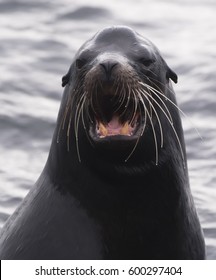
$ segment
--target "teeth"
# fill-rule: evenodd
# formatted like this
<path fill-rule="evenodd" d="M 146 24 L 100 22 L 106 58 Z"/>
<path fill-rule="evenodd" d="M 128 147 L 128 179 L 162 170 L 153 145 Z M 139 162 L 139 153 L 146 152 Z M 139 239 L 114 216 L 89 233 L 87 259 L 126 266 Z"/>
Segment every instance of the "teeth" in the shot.
<path fill-rule="evenodd" d="M 106 135 L 107 137 L 108 131 L 104 125 L 100 122 L 99 125 L 99 131 L 101 135 L 105 137 Z"/>
<path fill-rule="evenodd" d="M 129 133 L 129 125 L 128 120 L 121 129 L 120 132 L 121 135 L 128 135 Z"/>
<path fill-rule="evenodd" d="M 128 121 L 124 123 L 124 125 L 119 124 L 117 127 L 113 124 L 111 125 L 110 123 L 106 125 L 105 126 L 102 122 L 98 122 L 97 131 L 101 138 L 108 136 L 121 135 L 125 135 L 130 136 L 132 134 L 133 128 L 129 123 L 129 121 Z"/>

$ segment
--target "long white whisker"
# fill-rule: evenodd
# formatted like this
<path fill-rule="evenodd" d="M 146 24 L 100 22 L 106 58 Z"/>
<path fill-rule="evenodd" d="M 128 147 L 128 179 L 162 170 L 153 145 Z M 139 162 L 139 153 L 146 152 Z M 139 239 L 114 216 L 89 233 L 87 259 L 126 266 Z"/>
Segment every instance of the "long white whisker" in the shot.
<path fill-rule="evenodd" d="M 157 95 L 157 98 L 161 101 L 164 106 L 166 110 L 168 115 L 169 115 L 170 121 L 173 123 L 172 117 L 168 108 L 165 103 L 162 99 L 157 93 L 158 91 L 152 87 L 146 84 L 145 87 L 146 88 L 152 92 L 156 97 Z M 162 93 L 161 94 L 162 96 L 166 98 Z M 156 102 L 156 101 L 154 98 L 155 102 Z"/>
<path fill-rule="evenodd" d="M 150 98 L 147 98 L 146 94 L 145 94 L 146 92 L 147 94 L 147 95 L 153 99 L 154 100 L 152 96 L 149 94 L 145 91 L 145 92 L 144 94 L 143 90 L 142 92 L 141 90 L 140 92 L 143 96 L 144 97 L 147 99 L 155 114 L 158 121 L 159 126 L 160 130 L 161 142 L 161 148 L 163 148 L 164 142 L 163 131 L 161 122 L 157 112 L 155 108 L 154 107 L 153 103 L 148 99 Z"/>
<path fill-rule="evenodd" d="M 169 98 L 159 91 L 155 89 L 148 85 L 147 86 L 151 88 L 160 95 L 162 96 L 168 101 L 183 115 L 191 124 L 193 128 L 196 132 L 198 136 L 202 141 L 203 139 L 198 130 L 188 116 L 180 109 L 178 105 L 177 105 Z M 142 84 L 144 87 L 147 85 L 139 81 L 138 83 Z"/>
<path fill-rule="evenodd" d="M 139 94 L 140 100 L 144 108 L 144 111 L 145 109 L 148 116 L 151 124 L 151 125 L 153 133 L 154 140 L 155 144 L 155 164 L 158 165 L 158 147 L 156 134 L 152 120 L 147 108 L 143 100 L 140 95 L 140 92 Z"/>
<path fill-rule="evenodd" d="M 66 105 L 66 107 L 62 116 L 60 124 L 58 129 L 57 138 L 57 143 L 59 143 L 60 131 L 64 129 L 65 123 L 66 118 L 70 107 L 72 102 L 72 98 L 73 99 L 71 95 L 69 95 L 68 98 Z"/>
<path fill-rule="evenodd" d="M 125 108 L 122 113 L 121 113 L 119 117 L 121 117 L 123 114 L 124 116 L 124 114 L 128 107 L 128 105 L 130 101 L 131 95 L 131 91 L 129 85 L 127 85 L 129 92 L 128 93 L 126 105 L 124 106 Z M 126 99 L 126 92 L 125 94 L 125 98 L 123 99 Z"/>
<path fill-rule="evenodd" d="M 144 115 L 145 120 L 144 118 L 144 124 L 140 134 L 137 140 L 136 141 L 136 142 L 132 150 L 128 156 L 125 160 L 125 162 L 127 162 L 134 152 L 137 146 L 141 136 L 143 135 L 146 125 L 146 111 L 144 107 L 145 117 Z M 139 104 L 138 104 L 140 113 L 141 115 L 141 109 Z"/>
<path fill-rule="evenodd" d="M 115 109 L 114 113 L 118 112 L 119 110 L 122 106 L 124 102 L 125 98 L 125 96 L 123 88 L 122 88 L 120 92 L 120 94 L 118 100 L 117 99 L 116 103 L 119 102 L 119 104 L 117 108 Z"/>
<path fill-rule="evenodd" d="M 161 110 L 167 119 L 171 126 L 177 140 L 181 153 L 184 165 L 185 163 L 185 159 L 184 154 L 180 140 L 176 131 L 174 125 L 170 120 L 166 113 L 163 109 L 156 101 L 151 95 L 149 95 L 158 106 Z M 143 92 L 143 94 L 147 94 L 148 96 L 148 93 L 147 92 Z"/>
<path fill-rule="evenodd" d="M 119 102 L 119 104 L 117 108 L 115 109 L 114 113 L 118 112 L 121 107 L 122 107 L 125 101 L 126 97 L 126 93 L 124 83 L 120 82 L 119 84 L 123 85 L 120 92 L 119 97 L 116 102 L 116 103 Z"/>
<path fill-rule="evenodd" d="M 75 134 L 76 146 L 77 154 L 79 162 L 81 162 L 81 159 L 79 149 L 79 134 L 78 136 L 79 128 L 79 123 L 82 110 L 84 102 L 85 102 L 86 98 L 85 91 L 84 93 L 81 97 L 77 105 L 75 116 L 74 123 Z"/>
<path fill-rule="evenodd" d="M 130 122 L 132 124 L 137 114 L 137 111 L 138 103 L 136 95 L 133 89 L 132 88 L 132 92 L 134 100 L 134 112 Z"/>
<path fill-rule="evenodd" d="M 70 150 L 70 130 L 72 118 L 72 110 L 71 110 L 68 124 L 67 133 L 67 149 L 69 153 Z"/>
<path fill-rule="evenodd" d="M 87 97 L 86 99 L 86 96 L 85 99 L 82 104 L 81 112 L 82 122 L 86 135 L 88 140 L 92 146 L 94 146 L 91 140 L 90 139 L 89 134 L 87 132 L 87 128 L 85 123 L 84 112 L 84 106 L 86 102 Z M 88 115 L 88 111 L 87 109 L 87 113 Z M 91 119 L 90 120 L 91 122 Z"/>

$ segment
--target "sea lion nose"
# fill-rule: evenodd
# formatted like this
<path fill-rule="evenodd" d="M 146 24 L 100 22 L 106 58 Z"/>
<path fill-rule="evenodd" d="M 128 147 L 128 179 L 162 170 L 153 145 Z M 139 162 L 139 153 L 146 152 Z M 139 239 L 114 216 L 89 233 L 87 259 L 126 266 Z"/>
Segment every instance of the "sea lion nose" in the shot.
<path fill-rule="evenodd" d="M 100 63 L 100 65 L 104 71 L 107 80 L 110 81 L 113 73 L 113 70 L 118 64 L 119 63 L 115 60 L 107 60 L 105 61 Z"/>

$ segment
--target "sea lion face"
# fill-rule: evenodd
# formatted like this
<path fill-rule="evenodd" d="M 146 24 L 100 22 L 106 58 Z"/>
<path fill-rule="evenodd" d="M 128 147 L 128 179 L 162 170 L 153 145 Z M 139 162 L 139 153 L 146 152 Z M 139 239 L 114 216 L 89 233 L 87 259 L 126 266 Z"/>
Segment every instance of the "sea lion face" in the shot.
<path fill-rule="evenodd" d="M 132 150 L 134 150 L 140 140 L 148 129 L 152 130 L 153 137 L 156 141 L 154 134 L 156 134 L 154 127 L 156 123 L 160 123 L 160 114 L 167 109 L 157 110 L 164 105 L 165 90 L 170 78 L 177 83 L 177 76 L 167 65 L 154 45 L 148 40 L 138 34 L 128 27 L 112 27 L 105 29 L 98 33 L 81 47 L 77 54 L 68 74 L 63 77 L 63 86 L 69 83 L 73 90 L 74 98 L 76 105 L 74 118 L 76 138 L 78 135 L 78 129 L 81 122 L 85 130 L 90 141 L 94 145 L 98 145 L 104 149 L 119 149 L 120 146 L 126 149 L 132 144 Z M 130 154 L 125 160 L 129 159 Z"/>

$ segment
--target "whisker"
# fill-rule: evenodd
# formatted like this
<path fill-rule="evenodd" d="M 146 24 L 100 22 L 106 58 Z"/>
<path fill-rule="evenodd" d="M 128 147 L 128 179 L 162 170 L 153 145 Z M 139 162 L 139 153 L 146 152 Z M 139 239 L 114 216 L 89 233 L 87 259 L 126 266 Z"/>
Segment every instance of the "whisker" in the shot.
<path fill-rule="evenodd" d="M 58 129 L 57 138 L 57 143 L 59 143 L 60 134 L 61 130 L 63 130 L 65 125 L 65 121 L 68 113 L 68 111 L 71 105 L 73 97 L 72 99 L 72 95 L 69 95 L 68 98 L 66 105 L 66 107 L 62 116 L 60 124 Z"/>
<path fill-rule="evenodd" d="M 138 103 L 136 95 L 133 89 L 132 90 L 133 97 L 134 103 L 134 114 L 133 112 L 132 117 L 130 123 L 131 124 L 132 124 L 137 114 L 137 111 Z"/>
<path fill-rule="evenodd" d="M 152 107 L 151 107 L 149 99 L 147 97 L 148 102 L 150 106 L 149 105 L 150 111 L 150 115 L 152 120 Z M 151 93 L 150 94 L 151 96 Z"/>
<path fill-rule="evenodd" d="M 70 107 L 71 107 L 72 99 L 74 98 L 71 98 L 71 102 L 66 106 L 64 117 L 63 116 L 62 130 L 64 129 L 67 115 L 68 112 Z"/>
<path fill-rule="evenodd" d="M 170 121 L 173 123 L 172 117 L 170 112 L 167 106 L 163 100 L 156 92 L 155 88 L 151 87 L 152 86 L 147 85 L 147 88 L 161 101 L 168 114 L 170 118 Z M 167 97 L 160 91 L 159 91 L 163 97 L 167 100 Z"/>
<path fill-rule="evenodd" d="M 70 130 L 72 118 L 72 110 L 71 110 L 68 124 L 67 133 L 67 149 L 69 153 L 70 150 Z"/>
<path fill-rule="evenodd" d="M 114 92 L 113 98 L 115 98 L 115 97 L 119 92 L 119 88 L 121 84 L 120 82 L 120 78 L 118 77 L 115 81 L 113 87 L 116 87 L 115 94 Z M 120 96 L 120 94 L 117 99 L 117 102 L 119 100 Z"/>
<path fill-rule="evenodd" d="M 148 110 L 146 106 L 144 101 L 143 100 L 140 95 L 140 92 L 139 94 L 140 100 L 144 108 L 145 111 L 146 109 L 146 112 L 149 118 L 151 125 L 153 133 L 154 140 L 155 144 L 155 164 L 158 165 L 158 147 L 156 134 L 154 126 Z"/>
<path fill-rule="evenodd" d="M 95 89 L 94 91 L 93 89 L 90 95 L 90 105 L 92 110 L 95 115 L 97 115 L 97 114 L 94 108 L 95 107 L 93 103 L 93 96 L 92 92 L 94 92 L 95 91 L 96 95 L 96 102 L 97 100 L 97 93 L 98 95 L 97 91 L 97 87 L 95 85 Z"/>
<path fill-rule="evenodd" d="M 191 124 L 193 128 L 197 134 L 200 139 L 203 140 L 203 139 L 198 130 L 189 117 L 181 110 L 179 106 L 175 104 L 172 100 L 159 91 L 155 89 L 148 85 L 147 86 L 151 87 L 151 88 L 156 92 L 160 95 L 162 96 L 169 102 L 184 116 Z M 144 86 L 146 86 L 146 84 L 145 84 L 141 82 L 138 82 Z M 159 96 L 155 93 L 154 94 L 159 98 Z M 169 91 L 173 93 L 171 90 Z"/>
<path fill-rule="evenodd" d="M 159 125 L 160 130 L 161 142 L 161 148 L 163 148 L 164 142 L 164 141 L 163 138 L 164 140 L 162 125 L 160 119 L 156 110 L 153 104 L 150 100 L 150 99 L 144 94 L 148 92 L 143 93 L 145 92 L 140 91 L 141 95 L 142 93 L 144 98 L 145 97 L 147 99 L 155 114 Z M 149 93 L 148 96 L 152 98 L 154 100 L 153 98 Z"/>
<path fill-rule="evenodd" d="M 163 109 L 150 94 L 149 97 L 151 97 L 155 103 L 156 103 L 163 113 L 167 119 L 171 126 L 177 140 L 180 150 L 182 157 L 183 163 L 185 166 L 185 159 L 184 154 L 180 140 L 175 128 L 173 122 L 171 122 L 165 111 Z M 147 94 L 148 96 L 148 94 L 145 90 L 144 94 Z"/>
<path fill-rule="evenodd" d="M 129 95 L 127 97 L 127 101 L 125 107 L 124 105 L 124 110 L 123 111 L 120 115 L 120 117 L 125 114 L 126 109 L 127 110 L 129 102 L 130 102 L 131 96 L 131 91 L 129 85 L 127 84 L 128 89 L 129 91 L 127 95 Z M 126 92 L 125 94 L 125 100 L 126 98 Z"/>
<path fill-rule="evenodd" d="M 165 103 L 160 96 L 159 97 L 158 94 L 154 91 L 158 91 L 157 90 L 147 84 L 144 84 L 142 83 L 143 86 L 148 89 L 154 94 L 155 94 L 156 97 L 157 95 L 157 98 L 161 101 L 164 106 L 164 107 L 166 110 L 169 116 L 171 122 L 173 123 L 172 117 L 168 108 Z M 165 97 L 163 93 L 160 94 L 164 97 Z M 155 103 L 160 104 L 155 100 L 154 98 L 155 102 Z"/>
<path fill-rule="evenodd" d="M 128 156 L 125 160 L 126 163 L 133 154 L 135 150 L 136 149 L 142 135 L 143 135 L 146 125 L 146 111 L 144 107 L 145 116 L 144 117 L 144 124 L 140 134 L 138 137 L 132 150 Z M 141 116 L 141 109 L 139 104 L 138 103 L 140 114 Z"/>
<path fill-rule="evenodd" d="M 143 135 L 146 127 L 147 121 L 147 113 L 145 107 L 144 110 L 144 114 L 145 112 L 144 119 L 144 123 L 143 128 L 141 132 L 141 137 Z M 143 101 L 144 103 L 144 100 Z M 141 109 L 140 108 L 140 110 L 141 110 Z"/>
<path fill-rule="evenodd" d="M 76 146 L 77 154 L 79 162 L 81 162 L 80 152 L 79 151 L 79 140 L 78 136 L 79 128 L 79 123 L 82 110 L 83 106 L 84 103 L 86 99 L 86 95 L 85 92 L 84 92 L 79 101 L 76 107 L 77 107 L 76 109 L 74 123 L 75 134 Z"/>
<path fill-rule="evenodd" d="M 119 98 L 116 102 L 116 103 L 119 102 L 120 103 L 116 109 L 115 108 L 114 113 L 118 112 L 123 105 L 125 101 L 126 95 L 124 87 L 124 83 L 123 85 L 120 92 Z M 120 84 L 122 84 L 121 82 Z"/>
<path fill-rule="evenodd" d="M 84 112 L 84 106 L 86 102 L 86 98 L 87 99 L 86 97 L 84 101 L 83 100 L 81 115 L 82 119 L 82 123 L 86 134 L 88 140 L 93 147 L 94 147 L 94 146 L 90 138 L 88 133 L 87 132 L 87 128 L 85 123 Z M 87 115 L 89 115 L 88 110 L 88 105 L 86 106 L 87 108 L 86 112 L 87 110 Z M 90 120 L 91 122 L 91 119 Z"/>
<path fill-rule="evenodd" d="M 86 106 L 86 112 L 89 120 L 92 125 L 94 123 L 92 119 L 89 111 L 90 107 L 89 102 L 88 103 L 88 106 Z M 88 93 L 89 92 L 86 92 L 86 96 L 88 96 Z M 88 98 L 88 97 L 85 99 L 88 99 L 88 102 L 90 100 Z"/>
<path fill-rule="evenodd" d="M 157 81 L 159 80 L 151 77 L 151 80 L 150 78 L 146 76 L 150 82 L 152 84 L 160 91 L 161 91 L 160 87 L 156 84 L 156 82 L 159 83 L 161 86 L 166 87 L 166 84 L 159 81 Z M 174 94 L 174 92 L 172 88 L 170 87 L 169 89 L 167 86 L 167 90 L 171 93 Z M 154 80 L 155 82 L 151 81 Z M 166 98 L 165 94 L 164 97 Z"/>

